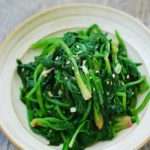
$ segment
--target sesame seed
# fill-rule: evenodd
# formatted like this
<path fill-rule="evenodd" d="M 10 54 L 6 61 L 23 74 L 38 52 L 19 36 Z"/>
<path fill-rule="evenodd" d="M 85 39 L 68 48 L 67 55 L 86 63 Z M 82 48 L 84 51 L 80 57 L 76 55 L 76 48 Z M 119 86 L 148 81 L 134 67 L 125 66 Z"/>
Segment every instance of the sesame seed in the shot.
<path fill-rule="evenodd" d="M 119 63 L 118 63 L 115 68 L 115 72 L 116 74 L 120 74 L 122 67 Z"/>
<path fill-rule="evenodd" d="M 106 92 L 106 95 L 110 95 L 110 93 L 108 92 Z"/>
<path fill-rule="evenodd" d="M 67 77 L 63 78 L 66 80 L 69 78 Z"/>
<path fill-rule="evenodd" d="M 112 77 L 115 78 L 115 74 L 113 72 Z"/>
<path fill-rule="evenodd" d="M 79 49 L 81 47 L 78 45 L 76 45 L 76 48 Z"/>
<path fill-rule="evenodd" d="M 51 129 L 47 132 L 49 132 L 49 134 L 53 131 Z"/>
<path fill-rule="evenodd" d="M 52 111 L 48 110 L 48 113 L 51 114 L 51 112 Z"/>
<path fill-rule="evenodd" d="M 129 73 L 126 77 L 128 80 L 130 77 Z"/>
<path fill-rule="evenodd" d="M 62 92 L 59 88 L 58 93 L 58 95 L 61 96 L 62 94 Z"/>
<path fill-rule="evenodd" d="M 107 84 L 111 83 L 107 80 L 106 83 Z"/>
<path fill-rule="evenodd" d="M 99 70 L 96 70 L 96 73 L 99 73 Z"/>
<path fill-rule="evenodd" d="M 71 114 L 72 113 L 76 112 L 76 107 L 71 107 L 70 110 Z"/>
<path fill-rule="evenodd" d="M 124 82 L 121 83 L 124 87 L 125 83 Z"/>

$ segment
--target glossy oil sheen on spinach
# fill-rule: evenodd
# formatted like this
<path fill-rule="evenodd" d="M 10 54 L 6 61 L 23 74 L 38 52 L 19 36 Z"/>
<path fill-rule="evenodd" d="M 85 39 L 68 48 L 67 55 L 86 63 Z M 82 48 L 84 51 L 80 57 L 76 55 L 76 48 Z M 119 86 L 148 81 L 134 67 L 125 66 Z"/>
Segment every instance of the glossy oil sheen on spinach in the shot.
<path fill-rule="evenodd" d="M 149 91 L 144 100 L 137 107 L 137 98 L 139 94 L 145 93 L 149 89 L 149 85 L 145 77 L 139 72 L 138 68 L 141 64 L 133 61 L 128 57 L 127 48 L 120 34 L 116 30 L 114 38 L 110 38 L 107 33 L 102 30 L 95 24 L 88 28 L 80 30 L 76 32 L 66 32 L 63 37 L 56 37 L 48 36 L 41 39 L 31 46 L 32 49 L 41 49 L 41 54 L 35 57 L 34 61 L 24 64 L 21 60 L 17 59 L 17 70 L 22 82 L 21 94 L 20 96 L 22 101 L 26 106 L 28 114 L 29 125 L 34 132 L 41 135 L 47 139 L 50 145 L 58 145 L 63 144 L 62 149 L 65 150 L 82 150 L 91 145 L 99 141 L 110 140 L 116 136 L 119 131 L 130 127 L 134 123 L 139 121 L 138 115 L 144 108 L 147 104 L 150 98 L 150 93 Z"/>

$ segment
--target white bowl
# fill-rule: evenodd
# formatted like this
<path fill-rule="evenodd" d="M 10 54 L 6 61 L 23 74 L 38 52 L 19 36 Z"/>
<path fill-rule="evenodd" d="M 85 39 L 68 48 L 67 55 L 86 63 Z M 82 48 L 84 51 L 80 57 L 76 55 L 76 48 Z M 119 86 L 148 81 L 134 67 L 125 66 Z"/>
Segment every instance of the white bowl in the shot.
<path fill-rule="evenodd" d="M 18 77 L 16 73 L 16 59 L 21 58 L 25 61 L 30 61 L 37 52 L 35 51 L 27 51 L 31 44 L 41 38 L 49 34 L 55 35 L 59 35 L 67 31 L 72 30 L 83 27 L 87 27 L 94 23 L 99 24 L 101 28 L 110 33 L 113 34 L 116 29 L 119 31 L 125 40 L 128 46 L 128 51 L 130 55 L 133 59 L 141 61 L 144 64 L 141 70 L 149 79 L 150 75 L 150 33 L 146 27 L 134 18 L 126 14 L 116 10 L 109 8 L 101 6 L 88 4 L 76 4 L 74 5 L 66 5 L 49 9 L 38 14 L 32 17 L 20 25 L 14 32 L 10 34 L 2 44 L 0 48 L 0 107 L 0 124 L 2 129 L 10 140 L 19 147 L 23 149 L 32 150 L 47 150 L 60 149 L 60 147 L 48 146 L 46 140 L 39 136 L 35 134 L 30 130 L 27 122 L 27 118 L 25 106 L 23 104 L 19 99 L 19 89 L 20 83 Z M 124 150 L 132 150 L 138 148 L 144 141 L 150 137 L 150 107 L 147 106 L 140 116 L 141 120 L 139 125 L 135 125 L 131 128 L 123 131 L 119 133 L 117 137 L 110 141 L 104 142 L 100 142 L 86 149 L 93 150 L 106 149 L 115 150 L 119 149 Z M 139 97 L 139 102 L 141 99 Z"/>

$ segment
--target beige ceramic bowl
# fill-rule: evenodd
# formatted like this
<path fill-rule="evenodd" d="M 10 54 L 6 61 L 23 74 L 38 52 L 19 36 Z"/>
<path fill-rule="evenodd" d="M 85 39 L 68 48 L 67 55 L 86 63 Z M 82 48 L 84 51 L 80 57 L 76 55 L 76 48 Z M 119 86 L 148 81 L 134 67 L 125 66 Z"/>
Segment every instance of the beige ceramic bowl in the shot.
<path fill-rule="evenodd" d="M 21 102 L 19 99 L 19 89 L 20 83 L 17 75 L 16 74 L 16 58 L 21 58 L 25 61 L 30 61 L 37 52 L 35 51 L 29 51 L 28 49 L 32 43 L 45 36 L 49 34 L 55 35 L 59 35 L 67 31 L 73 30 L 84 27 L 87 27 L 94 23 L 100 24 L 101 28 L 112 34 L 116 28 L 121 34 L 125 40 L 128 46 L 128 51 L 130 55 L 133 59 L 141 61 L 144 64 L 141 70 L 149 79 L 150 73 L 150 33 L 146 27 L 134 18 L 126 14 L 116 10 L 109 8 L 101 6 L 88 4 L 76 4 L 74 5 L 68 5 L 52 8 L 35 15 L 23 23 L 11 34 L 10 34 L 2 44 L 0 48 L 0 116 L 0 124 L 2 129 L 10 140 L 14 143 L 19 147 L 26 150 L 51 150 L 60 149 L 60 147 L 48 146 L 46 140 L 39 136 L 32 133 L 28 126 L 25 106 Z M 112 150 L 131 150 L 135 149 L 142 144 L 145 140 L 149 138 L 150 134 L 150 107 L 147 107 L 141 115 L 141 121 L 139 125 L 135 125 L 131 128 L 121 132 L 116 138 L 111 141 L 104 142 L 100 142 L 86 149 L 93 150 L 107 149 Z M 139 102 L 141 99 L 139 97 Z"/>

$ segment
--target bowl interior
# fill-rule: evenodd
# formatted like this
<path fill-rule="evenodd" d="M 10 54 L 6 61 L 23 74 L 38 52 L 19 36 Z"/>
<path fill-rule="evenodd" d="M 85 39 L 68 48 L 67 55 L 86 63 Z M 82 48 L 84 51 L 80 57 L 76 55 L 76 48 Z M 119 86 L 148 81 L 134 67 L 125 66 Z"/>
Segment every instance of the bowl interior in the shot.
<path fill-rule="evenodd" d="M 21 101 L 19 96 L 21 84 L 20 80 L 17 74 L 16 70 L 15 70 L 13 75 L 12 82 L 12 102 L 14 110 L 18 119 L 21 123 L 24 128 L 34 137 L 44 144 L 48 144 L 48 141 L 43 138 L 43 137 L 33 133 L 30 129 L 29 126 L 27 119 L 26 107 L 25 106 Z M 115 143 L 120 141 L 127 137 L 136 127 L 136 125 L 133 126 L 133 127 L 120 132 L 117 137 L 110 141 L 103 142 L 99 142 L 99 144 L 98 144 L 101 148 L 105 148 L 110 146 Z M 126 43 L 128 50 L 129 57 L 135 61 L 135 62 L 139 62 L 144 64 L 139 68 L 142 73 L 146 75 L 147 73 L 147 72 L 146 68 L 142 59 L 136 51 L 130 44 Z M 25 63 L 31 62 L 33 60 L 34 56 L 37 56 L 40 52 L 40 50 L 27 49 L 21 58 L 21 60 Z M 52 36 L 61 36 L 67 31 L 72 31 L 79 30 L 79 28 L 74 28 L 72 29 L 67 29 L 55 32 L 56 33 L 49 34 Z M 138 101 L 139 103 L 143 96 L 140 96 Z M 96 145 L 89 147 L 89 149 L 90 149 L 94 148 Z M 144 111 L 141 115 L 141 120 L 143 116 L 145 112 Z M 109 33 L 110 36 L 113 37 L 113 34 Z M 55 147 L 58 148 L 59 150 L 59 147 Z"/>

